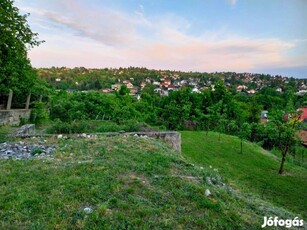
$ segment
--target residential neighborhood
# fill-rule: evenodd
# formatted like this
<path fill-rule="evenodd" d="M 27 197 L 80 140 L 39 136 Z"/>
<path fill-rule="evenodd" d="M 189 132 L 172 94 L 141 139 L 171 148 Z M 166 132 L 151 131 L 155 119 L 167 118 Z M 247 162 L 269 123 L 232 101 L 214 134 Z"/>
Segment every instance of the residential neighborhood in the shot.
<path fill-rule="evenodd" d="M 307 91 L 307 79 L 297 79 L 290 77 L 274 76 L 266 74 L 245 73 L 225 72 L 206 73 L 190 72 L 184 72 L 165 70 L 151 70 L 144 68 L 131 67 L 127 68 L 121 68 L 87 69 L 83 67 L 69 68 L 63 67 L 59 68 L 53 67 L 51 68 L 43 68 L 37 69 L 38 75 L 42 78 L 50 82 L 57 89 L 78 91 L 91 90 L 100 91 L 104 93 L 111 93 L 120 89 L 121 85 L 126 85 L 130 92 L 130 95 L 137 95 L 141 93 L 146 86 L 153 86 L 155 92 L 162 96 L 166 96 L 172 91 L 176 91 L 184 87 L 189 87 L 193 92 L 198 93 L 209 89 L 214 90 L 216 82 L 221 80 L 230 91 L 240 93 L 251 95 L 266 87 L 274 88 L 279 93 L 283 93 L 287 88 L 292 87 L 297 95 L 304 95 Z"/>

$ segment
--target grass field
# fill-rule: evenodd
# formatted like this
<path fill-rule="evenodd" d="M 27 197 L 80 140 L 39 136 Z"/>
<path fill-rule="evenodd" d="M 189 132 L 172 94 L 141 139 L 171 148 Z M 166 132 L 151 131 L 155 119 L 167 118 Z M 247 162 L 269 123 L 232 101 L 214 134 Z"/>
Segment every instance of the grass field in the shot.
<path fill-rule="evenodd" d="M 207 136 L 205 132 L 191 132 L 187 131 L 182 133 L 182 147 L 183 155 L 191 162 L 206 167 L 210 165 L 218 170 L 223 177 L 235 188 L 243 193 L 252 193 L 257 195 L 262 198 L 279 206 L 299 214 L 305 218 L 307 217 L 307 169 L 302 167 L 297 166 L 288 162 L 285 163 L 285 175 L 279 175 L 278 171 L 280 163 L 279 158 L 272 154 L 264 150 L 255 144 L 245 141 L 243 147 L 243 154 L 240 153 L 240 139 L 232 136 L 222 135 L 220 141 L 218 133 L 209 132 Z"/>
<path fill-rule="evenodd" d="M 7 141 L 8 139 L 7 135 L 12 132 L 17 128 L 14 127 L 4 126 L 0 126 L 0 143 Z"/>
<path fill-rule="evenodd" d="M 164 143 L 155 139 L 135 137 L 116 136 L 114 137 L 101 137 L 97 139 L 60 139 L 48 138 L 46 142 L 58 145 L 54 158 L 49 159 L 15 160 L 0 160 L 0 229 L 260 229 L 264 214 L 275 215 L 282 217 L 294 218 L 295 214 L 271 205 L 260 198 L 234 190 L 225 184 L 219 173 L 208 167 L 198 167 L 188 162 Z M 22 141 L 31 142 L 37 142 L 37 138 Z M 205 192 L 208 188 L 212 194 L 207 197 Z M 83 210 L 91 210 L 90 214 Z"/>

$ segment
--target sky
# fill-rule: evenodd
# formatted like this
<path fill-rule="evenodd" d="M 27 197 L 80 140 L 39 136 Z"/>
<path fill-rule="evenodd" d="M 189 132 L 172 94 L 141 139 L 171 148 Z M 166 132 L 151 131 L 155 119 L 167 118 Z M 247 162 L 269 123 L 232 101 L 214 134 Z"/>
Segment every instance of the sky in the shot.
<path fill-rule="evenodd" d="M 39 33 L 39 39 L 46 41 L 38 47 L 32 48 L 29 52 L 29 57 L 34 67 L 84 67 L 88 68 L 123 67 L 145 67 L 151 69 L 164 69 L 186 71 L 211 72 L 245 72 L 260 73 L 300 78 L 307 78 L 307 0 L 15 0 L 14 4 L 19 8 L 21 14 L 29 13 L 28 23 L 33 31 Z"/>

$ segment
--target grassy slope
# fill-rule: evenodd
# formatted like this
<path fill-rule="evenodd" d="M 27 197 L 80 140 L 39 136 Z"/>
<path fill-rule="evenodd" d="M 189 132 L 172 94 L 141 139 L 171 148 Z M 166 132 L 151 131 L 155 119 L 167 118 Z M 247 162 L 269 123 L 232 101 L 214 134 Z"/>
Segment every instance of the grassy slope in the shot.
<path fill-rule="evenodd" d="M 295 212 L 306 218 L 307 216 L 307 169 L 302 168 L 285 162 L 285 175 L 282 176 L 277 173 L 280 165 L 279 159 L 272 155 L 253 143 L 244 142 L 243 149 L 243 154 L 240 154 L 240 142 L 239 138 L 225 135 L 222 135 L 220 142 L 217 133 L 211 133 L 207 136 L 204 132 L 188 132 L 182 132 L 182 142 L 183 155 L 192 162 L 206 166 L 211 165 L 219 169 L 220 174 L 225 178 L 239 190 L 245 192 L 250 192 L 255 193 L 267 200 L 287 209 Z"/>
<path fill-rule="evenodd" d="M 37 159 L 24 161 L 12 160 L 0 160 L 0 229 L 158 229 L 259 229 L 264 215 L 271 206 L 256 198 L 252 200 L 222 185 L 221 177 L 213 169 L 196 167 L 188 163 L 171 150 L 163 143 L 157 140 L 134 137 L 118 137 L 102 137 L 97 140 L 61 140 L 49 139 L 48 141 L 59 145 L 57 152 L 54 159 Z M 269 211 L 271 215 L 285 216 L 289 218 L 289 214 L 280 208 Z M 86 207 L 90 207 L 94 210 L 92 214 L 87 214 L 82 210 Z M 215 185 L 208 185 L 205 180 L 209 177 L 215 181 Z M 213 194 L 209 198 L 205 196 L 205 189 L 209 189 Z M 26 141 L 38 141 L 32 139 Z"/>

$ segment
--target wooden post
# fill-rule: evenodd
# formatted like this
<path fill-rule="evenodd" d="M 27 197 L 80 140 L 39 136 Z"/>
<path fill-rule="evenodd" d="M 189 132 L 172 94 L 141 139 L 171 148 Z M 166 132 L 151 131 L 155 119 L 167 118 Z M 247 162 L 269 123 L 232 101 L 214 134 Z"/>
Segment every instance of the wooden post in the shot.
<path fill-rule="evenodd" d="M 11 109 L 12 100 L 13 94 L 13 92 L 10 88 L 9 91 L 9 95 L 7 103 L 7 105 L 6 109 L 9 110 Z"/>
<path fill-rule="evenodd" d="M 29 109 L 30 102 L 31 94 L 31 92 L 27 97 L 25 109 Z"/>

